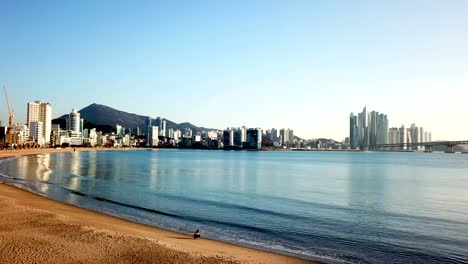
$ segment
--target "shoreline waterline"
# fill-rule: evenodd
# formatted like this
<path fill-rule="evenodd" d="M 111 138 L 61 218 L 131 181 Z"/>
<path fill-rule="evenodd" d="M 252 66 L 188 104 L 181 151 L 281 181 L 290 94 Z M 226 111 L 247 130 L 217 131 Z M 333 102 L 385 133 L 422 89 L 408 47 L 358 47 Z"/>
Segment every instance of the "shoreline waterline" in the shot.
<path fill-rule="evenodd" d="M 104 231 L 117 232 L 119 236 L 128 236 L 153 240 L 154 246 L 161 246 L 169 249 L 173 249 L 183 254 L 187 253 L 192 257 L 196 258 L 205 257 L 220 258 L 218 263 L 229 263 L 230 260 L 248 263 L 317 263 L 314 262 L 267 251 L 260 250 L 205 238 L 201 240 L 192 241 L 190 236 L 185 234 L 171 231 L 131 221 L 113 216 L 100 212 L 96 212 L 90 209 L 85 209 L 71 204 L 63 203 L 17 187 L 5 184 L 0 184 L 0 196 L 4 197 L 14 208 L 18 207 L 22 210 L 43 211 L 50 213 L 56 218 L 61 220 L 66 225 L 77 225 L 83 228 L 91 227 L 99 231 Z M 37 149 L 35 150 L 23 150 L 1 151 L 0 157 L 5 158 L 19 156 L 67 152 L 73 152 L 73 149 Z M 112 150 L 110 149 L 76 149 L 79 151 Z M 65 248 L 62 252 L 65 256 L 68 252 Z M 10 236 L 15 234 L 15 230 Z M 142 150 L 140 149 L 130 149 L 133 150 Z M 7 254 L 5 251 L 1 254 Z M 2 206 L 2 210 L 6 210 Z M 141 262 L 145 262 L 144 258 Z"/>

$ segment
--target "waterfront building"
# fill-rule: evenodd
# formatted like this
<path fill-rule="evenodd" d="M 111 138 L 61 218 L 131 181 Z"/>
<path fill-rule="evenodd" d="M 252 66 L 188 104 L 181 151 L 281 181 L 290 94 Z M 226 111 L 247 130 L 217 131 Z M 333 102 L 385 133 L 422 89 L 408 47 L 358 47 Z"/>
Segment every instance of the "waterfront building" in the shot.
<path fill-rule="evenodd" d="M 409 131 L 409 136 L 412 144 L 416 144 L 420 142 L 420 128 L 415 125 L 416 124 L 411 124 L 411 125 L 408 131 Z M 417 145 L 412 145 L 410 149 L 415 150 L 420 150 L 420 147 Z"/>
<path fill-rule="evenodd" d="M 131 139 L 130 134 L 125 134 L 122 140 L 122 145 L 125 147 L 130 147 L 131 145 Z"/>
<path fill-rule="evenodd" d="M 152 126 L 152 122 L 150 117 L 148 117 L 146 126 L 147 125 L 146 142 L 146 146 L 149 147 L 150 145 L 151 140 Z"/>
<path fill-rule="evenodd" d="M 98 141 L 98 135 L 96 131 L 96 128 L 91 128 L 93 129 L 84 129 L 83 132 L 83 145 L 89 146 L 93 147 L 97 145 Z"/>
<path fill-rule="evenodd" d="M 28 125 L 17 123 L 13 125 L 12 130 L 12 143 L 15 144 L 24 144 L 29 142 L 30 133 Z"/>
<path fill-rule="evenodd" d="M 395 127 L 393 127 L 389 129 L 388 138 L 388 144 L 399 144 L 399 139 L 400 137 L 399 132 L 399 128 Z"/>
<path fill-rule="evenodd" d="M 289 146 L 293 146 L 294 142 L 294 134 L 293 130 L 287 129 L 289 130 L 288 135 L 289 142 Z"/>
<path fill-rule="evenodd" d="M 60 125 L 61 124 L 52 124 L 51 129 L 52 132 L 56 131 L 60 131 L 61 130 Z"/>
<path fill-rule="evenodd" d="M 160 128 L 160 135 L 164 137 L 166 137 L 167 133 L 166 132 L 166 119 L 162 119 L 161 125 Z"/>
<path fill-rule="evenodd" d="M 248 129 L 247 130 L 247 141 L 245 145 L 244 144 L 244 148 L 249 149 L 261 149 L 262 137 L 262 130 L 259 128 L 250 128 Z"/>
<path fill-rule="evenodd" d="M 125 135 L 125 128 L 123 126 L 116 124 L 116 136 L 120 138 L 123 138 Z"/>
<path fill-rule="evenodd" d="M 42 146 L 44 145 L 43 125 L 43 123 L 39 121 L 32 121 L 34 122 L 30 122 L 29 135 L 34 141 L 34 143 L 39 145 Z"/>
<path fill-rule="evenodd" d="M 29 102 L 27 105 L 27 125 L 30 130 L 31 122 L 42 122 L 43 126 L 42 132 L 42 136 L 44 140 L 44 144 L 49 144 L 50 140 L 51 133 L 52 119 L 52 106 L 48 103 L 43 102 L 39 101 Z"/>
<path fill-rule="evenodd" d="M 238 147 L 242 147 L 242 143 L 245 141 L 242 141 L 243 133 L 242 135 L 243 130 L 238 128 L 233 130 L 234 131 L 233 138 L 233 145 Z"/>
<path fill-rule="evenodd" d="M 69 133 L 70 142 L 70 146 L 81 146 L 83 143 L 82 133 L 76 131 L 70 130 Z"/>
<path fill-rule="evenodd" d="M 425 128 L 421 127 L 420 126 L 419 133 L 420 142 L 426 142 L 425 133 L 424 134 L 424 129 Z"/>
<path fill-rule="evenodd" d="M 419 143 L 432 142 L 432 135 L 430 131 L 425 131 L 423 127 L 417 127 L 416 124 L 412 124 L 410 128 L 408 129 L 411 142 L 415 143 Z M 424 146 L 420 146 L 416 145 L 415 146 L 411 146 L 411 149 L 416 150 L 422 150 Z"/>
<path fill-rule="evenodd" d="M 218 131 L 214 130 L 210 131 L 207 132 L 207 137 L 213 140 L 218 139 Z"/>
<path fill-rule="evenodd" d="M 137 125 L 136 130 L 136 135 L 139 136 L 141 135 L 141 130 Z"/>
<path fill-rule="evenodd" d="M 158 146 L 159 142 L 159 127 L 157 126 L 151 126 L 149 131 L 151 132 L 149 134 L 148 132 L 147 143 L 147 147 L 153 147 Z"/>
<path fill-rule="evenodd" d="M 174 139 L 176 143 L 179 142 L 179 141 L 182 136 L 182 134 L 180 130 L 175 130 L 174 133 Z"/>
<path fill-rule="evenodd" d="M 3 126 L 0 126 L 0 144 L 5 144 L 6 137 L 7 131 L 7 127 Z"/>
<path fill-rule="evenodd" d="M 234 137 L 235 137 L 234 133 L 234 129 L 232 128 L 227 128 L 227 129 L 223 131 L 223 143 L 224 147 L 230 146 L 234 146 Z"/>
<path fill-rule="evenodd" d="M 84 129 L 83 132 L 82 137 L 83 135 L 83 139 L 85 139 L 89 137 L 89 130 L 88 129 Z"/>
<path fill-rule="evenodd" d="M 408 149 L 408 146 L 404 144 L 410 143 L 411 140 L 410 140 L 408 128 L 407 130 L 403 124 L 399 129 L 399 139 L 398 144 L 401 144 L 400 150 L 404 150 Z"/>
<path fill-rule="evenodd" d="M 388 124 L 387 115 L 381 114 L 373 110 L 369 115 L 368 124 L 368 130 L 367 128 L 369 139 L 369 143 L 368 147 L 373 150 L 375 150 L 377 145 L 383 144 L 387 144 L 388 140 Z"/>
<path fill-rule="evenodd" d="M 162 129 L 162 121 L 161 117 L 156 117 L 155 122 L 156 123 L 152 125 L 158 126 L 160 132 Z"/>
<path fill-rule="evenodd" d="M 264 136 L 269 139 L 271 139 L 271 129 L 267 129 L 265 132 Z"/>
<path fill-rule="evenodd" d="M 350 143 L 351 148 L 356 148 L 358 145 L 358 117 L 351 113 L 350 116 L 350 133 L 349 137 Z"/>
<path fill-rule="evenodd" d="M 191 138 L 192 136 L 192 130 L 189 128 L 185 128 L 184 133 L 184 137 L 188 137 Z"/>
<path fill-rule="evenodd" d="M 276 141 L 278 137 L 278 131 L 274 128 L 272 128 L 270 132 L 270 138 L 272 141 Z"/>
<path fill-rule="evenodd" d="M 285 128 L 279 130 L 281 131 L 279 132 L 281 139 L 282 145 L 286 146 L 289 142 L 289 129 L 283 129 Z"/>
<path fill-rule="evenodd" d="M 69 116 L 66 120 L 66 130 L 68 130 L 76 132 L 80 132 L 82 125 L 81 127 L 81 122 L 80 113 L 75 110 L 77 109 L 72 109 L 72 111 L 69 115 Z"/>
<path fill-rule="evenodd" d="M 241 140 L 240 138 L 241 144 L 240 142 L 239 146 L 243 144 L 242 143 L 247 141 L 246 138 L 246 134 L 247 128 L 244 126 L 243 125 L 240 129 L 241 135 Z"/>
<path fill-rule="evenodd" d="M 364 107 L 363 112 L 359 113 L 358 116 L 358 145 L 361 150 L 364 150 L 368 148 L 369 143 L 368 130 L 367 111 L 366 107 Z"/>
<path fill-rule="evenodd" d="M 376 149 L 377 145 L 382 144 L 388 144 L 388 120 L 387 115 L 375 111 L 367 112 L 367 107 L 364 107 L 363 111 L 357 115 L 357 120 L 355 115 L 351 112 L 350 119 L 350 140 L 352 147 L 358 146 L 360 150 Z"/>
<path fill-rule="evenodd" d="M 80 117 L 80 113 L 75 109 L 72 109 L 71 113 L 70 113 L 68 118 L 66 120 L 66 129 L 68 132 L 70 144 L 72 146 L 79 146 L 83 144 L 83 136 L 84 120 Z M 65 139 L 62 143 L 67 143 Z"/>
<path fill-rule="evenodd" d="M 175 129 L 172 128 L 168 129 L 168 135 L 166 135 L 170 138 L 174 138 L 174 130 Z"/>

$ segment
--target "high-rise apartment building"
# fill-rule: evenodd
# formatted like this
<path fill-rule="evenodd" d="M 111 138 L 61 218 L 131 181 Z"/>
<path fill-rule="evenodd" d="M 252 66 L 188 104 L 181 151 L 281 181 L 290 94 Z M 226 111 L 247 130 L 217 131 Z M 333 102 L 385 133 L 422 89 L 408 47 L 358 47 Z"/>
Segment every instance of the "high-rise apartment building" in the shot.
<path fill-rule="evenodd" d="M 81 121 L 80 114 L 76 109 L 72 109 L 72 111 L 66 121 L 66 129 L 75 132 L 82 132 L 81 129 Z"/>
<path fill-rule="evenodd" d="M 150 126 L 149 132 L 147 136 L 147 146 L 149 147 L 153 147 L 158 146 L 159 142 L 159 127 L 157 126 Z"/>
<path fill-rule="evenodd" d="M 399 128 L 399 139 L 398 144 L 401 144 L 401 146 L 400 150 L 403 150 L 408 148 L 408 146 L 404 144 L 406 144 L 410 142 L 408 128 L 407 130 L 403 124 L 402 127 Z"/>
<path fill-rule="evenodd" d="M 168 136 L 167 135 L 166 130 L 166 119 L 162 119 L 160 129 L 160 135 L 164 137 Z"/>
<path fill-rule="evenodd" d="M 233 142 L 234 146 L 241 147 L 242 147 L 242 135 L 243 137 L 242 133 L 242 129 L 236 128 L 238 129 L 234 129 L 234 137 Z"/>
<path fill-rule="evenodd" d="M 45 142 L 43 131 L 43 123 L 40 121 L 32 121 L 34 122 L 30 122 L 29 131 L 30 137 L 32 137 L 35 143 L 42 146 Z"/>
<path fill-rule="evenodd" d="M 280 133 L 281 141 L 282 145 L 286 145 L 289 144 L 290 139 L 289 138 L 289 129 L 283 129 L 285 128 L 281 129 L 279 135 Z"/>
<path fill-rule="evenodd" d="M 245 145 L 244 144 L 244 148 L 253 149 L 261 149 L 262 137 L 263 132 L 262 131 L 260 128 L 251 128 L 247 129 L 247 141 Z"/>
<path fill-rule="evenodd" d="M 234 130 L 233 128 L 227 128 L 227 129 L 223 131 L 223 143 L 224 147 L 233 146 L 234 146 L 234 139 L 235 135 Z"/>
<path fill-rule="evenodd" d="M 358 145 L 358 117 L 351 113 L 350 116 L 350 137 L 349 135 L 350 144 L 351 148 L 356 148 Z"/>
<path fill-rule="evenodd" d="M 152 130 L 152 124 L 151 117 L 148 117 L 146 124 L 147 125 L 146 142 L 146 146 L 149 147 L 150 145 L 151 136 Z"/>
<path fill-rule="evenodd" d="M 270 138 L 273 142 L 274 141 L 277 139 L 278 135 L 278 131 L 274 128 L 272 128 L 270 132 Z"/>
<path fill-rule="evenodd" d="M 244 126 L 243 125 L 240 129 L 241 133 L 241 145 L 242 143 L 247 141 L 246 138 L 246 134 L 247 128 Z"/>
<path fill-rule="evenodd" d="M 382 144 L 387 144 L 388 140 L 388 122 L 387 115 L 374 111 L 368 113 L 366 107 L 365 107 L 362 112 L 357 115 L 357 119 L 353 113 L 351 113 L 350 118 L 350 138 L 351 146 L 354 147 L 358 146 L 361 150 L 371 150 L 376 149 L 377 145 Z"/>
<path fill-rule="evenodd" d="M 294 134 L 293 130 L 287 129 L 289 130 L 288 133 L 288 138 L 289 144 L 291 147 L 294 143 Z"/>
<path fill-rule="evenodd" d="M 116 136 L 117 136 L 121 138 L 123 138 L 125 135 L 125 128 L 122 126 L 117 124 L 116 127 Z"/>
<path fill-rule="evenodd" d="M 44 140 L 44 144 L 49 144 L 50 140 L 51 133 L 52 119 L 52 107 L 49 103 L 45 103 L 40 101 L 36 101 L 34 102 L 29 102 L 27 105 L 27 125 L 30 129 L 31 122 L 42 122 L 43 126 L 42 134 Z"/>
<path fill-rule="evenodd" d="M 398 144 L 399 142 L 400 135 L 399 134 L 399 128 L 394 127 L 389 129 L 388 142 L 390 144 Z"/>

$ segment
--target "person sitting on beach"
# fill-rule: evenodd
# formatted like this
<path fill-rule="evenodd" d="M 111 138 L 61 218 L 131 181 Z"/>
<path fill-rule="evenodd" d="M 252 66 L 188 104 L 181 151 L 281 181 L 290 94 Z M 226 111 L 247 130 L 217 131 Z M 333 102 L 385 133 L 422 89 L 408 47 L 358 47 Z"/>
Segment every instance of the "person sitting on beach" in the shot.
<path fill-rule="evenodd" d="M 194 239 L 200 238 L 201 234 L 200 230 L 198 228 L 194 233 L 193 238 L 194 236 Z"/>

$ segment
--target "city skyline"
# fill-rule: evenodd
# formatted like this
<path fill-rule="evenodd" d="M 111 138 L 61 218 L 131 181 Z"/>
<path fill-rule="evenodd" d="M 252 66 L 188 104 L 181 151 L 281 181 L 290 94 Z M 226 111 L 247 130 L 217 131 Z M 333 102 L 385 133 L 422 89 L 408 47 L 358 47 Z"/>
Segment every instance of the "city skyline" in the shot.
<path fill-rule="evenodd" d="M 84 1 L 72 4 L 45 1 L 40 3 L 15 1 L 0 4 L 6 14 L 0 30 L 4 39 L 0 53 L 0 84 L 7 86 L 12 107 L 15 111 L 15 123 L 25 123 L 27 114 L 24 105 L 32 100 L 48 102 L 54 107 L 53 118 L 69 113 L 71 104 L 80 109 L 94 102 L 141 115 L 164 116 L 179 122 L 188 121 L 196 125 L 221 129 L 234 124 L 263 128 L 290 127 L 301 138 L 327 137 L 342 140 L 349 135 L 348 113 L 364 106 L 389 115 L 389 128 L 416 123 L 431 130 L 436 140 L 458 140 L 468 138 L 465 103 L 468 96 L 468 51 L 464 48 L 468 35 L 464 27 L 468 22 L 468 3 L 463 1 L 394 1 L 390 3 L 361 2 L 360 4 L 328 1 L 290 3 L 270 2 L 200 3 L 196 5 L 186 2 L 162 3 L 148 2 L 126 3 Z M 5 125 L 8 120 L 4 97 L 0 101 L 0 119 Z"/>

